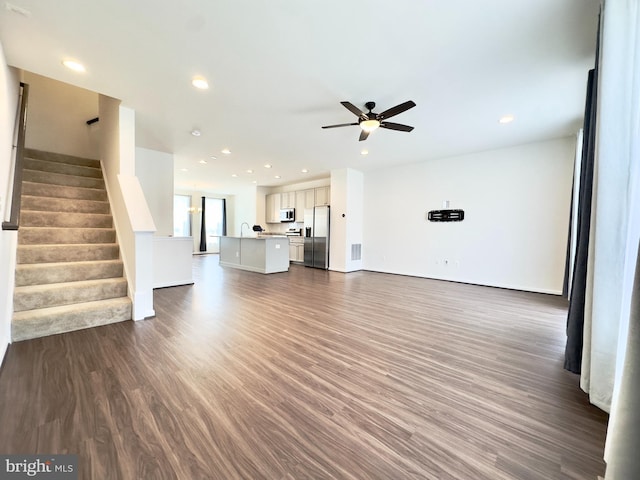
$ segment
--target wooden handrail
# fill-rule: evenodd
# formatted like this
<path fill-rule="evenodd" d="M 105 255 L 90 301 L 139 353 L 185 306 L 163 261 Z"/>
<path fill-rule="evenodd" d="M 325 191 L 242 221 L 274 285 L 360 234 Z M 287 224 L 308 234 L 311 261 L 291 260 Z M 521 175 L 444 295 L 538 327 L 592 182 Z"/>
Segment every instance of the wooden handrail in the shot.
<path fill-rule="evenodd" d="M 19 226 L 20 210 L 23 170 L 23 163 L 24 155 L 28 97 L 29 89 L 29 85 L 21 82 L 20 85 L 21 91 L 17 142 L 14 169 L 14 173 L 13 188 L 11 200 L 11 212 L 9 221 L 3 221 L 2 226 L 2 230 L 18 230 Z"/>

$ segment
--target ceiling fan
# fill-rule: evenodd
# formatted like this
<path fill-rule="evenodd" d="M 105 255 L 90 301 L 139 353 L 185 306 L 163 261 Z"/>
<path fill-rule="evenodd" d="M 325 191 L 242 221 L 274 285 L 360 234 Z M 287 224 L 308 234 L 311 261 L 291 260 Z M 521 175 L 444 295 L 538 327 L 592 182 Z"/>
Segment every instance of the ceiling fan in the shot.
<path fill-rule="evenodd" d="M 367 114 L 351 103 L 346 101 L 340 102 L 343 106 L 353 113 L 358 117 L 358 121 L 353 123 L 339 124 L 335 125 L 323 126 L 322 129 L 349 126 L 359 126 L 362 130 L 358 141 L 366 140 L 370 133 L 379 127 L 394 130 L 408 132 L 412 131 L 414 127 L 396 123 L 388 122 L 385 120 L 416 106 L 414 102 L 410 100 L 385 110 L 381 113 L 376 113 L 372 111 L 375 107 L 375 102 L 366 102 L 364 107 L 368 109 Z"/>

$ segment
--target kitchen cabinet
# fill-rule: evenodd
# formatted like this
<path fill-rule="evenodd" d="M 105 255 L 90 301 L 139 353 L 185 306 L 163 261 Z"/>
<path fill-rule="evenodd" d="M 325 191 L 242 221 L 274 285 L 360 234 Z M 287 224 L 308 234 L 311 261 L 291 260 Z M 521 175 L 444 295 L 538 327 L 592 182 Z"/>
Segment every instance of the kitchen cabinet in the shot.
<path fill-rule="evenodd" d="M 330 186 L 321 187 L 315 188 L 315 206 L 330 205 Z"/>
<path fill-rule="evenodd" d="M 282 237 L 235 237 L 221 236 L 219 265 L 223 267 L 228 267 L 251 271 L 266 274 L 280 272 L 285 272 L 289 270 L 289 262 L 287 249 L 288 243 L 287 239 Z"/>
<path fill-rule="evenodd" d="M 295 218 L 296 222 L 304 222 L 304 210 L 313 208 L 315 205 L 315 193 L 314 189 L 308 189 L 295 192 L 296 196 L 296 207 Z"/>
<path fill-rule="evenodd" d="M 304 237 L 289 237 L 289 258 L 291 262 L 300 263 L 304 262 Z"/>
<path fill-rule="evenodd" d="M 280 192 L 279 193 L 266 195 L 265 206 L 266 211 L 265 214 L 265 219 L 267 223 L 280 223 L 281 196 Z"/>
<path fill-rule="evenodd" d="M 278 193 L 268 194 L 265 199 L 265 219 L 267 223 L 280 223 L 280 208 L 295 208 L 295 222 L 304 222 L 304 213 L 305 209 L 310 209 L 316 206 L 330 205 L 330 186 L 323 187 L 313 188 L 304 190 Z"/>
<path fill-rule="evenodd" d="M 281 208 L 296 208 L 296 192 L 284 192 L 282 193 L 281 194 Z"/>

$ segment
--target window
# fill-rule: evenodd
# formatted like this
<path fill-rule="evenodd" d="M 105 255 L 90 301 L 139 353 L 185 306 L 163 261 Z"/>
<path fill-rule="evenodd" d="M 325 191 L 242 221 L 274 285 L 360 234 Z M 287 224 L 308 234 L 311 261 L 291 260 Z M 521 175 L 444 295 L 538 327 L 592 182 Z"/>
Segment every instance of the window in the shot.
<path fill-rule="evenodd" d="M 205 222 L 207 242 L 207 252 L 215 253 L 219 253 L 219 238 L 226 234 L 225 221 L 225 199 L 207 198 L 205 200 Z"/>
<path fill-rule="evenodd" d="M 191 196 L 185 195 L 174 195 L 174 219 L 173 223 L 174 227 L 173 234 L 176 237 L 187 237 L 192 236 L 191 211 Z"/>

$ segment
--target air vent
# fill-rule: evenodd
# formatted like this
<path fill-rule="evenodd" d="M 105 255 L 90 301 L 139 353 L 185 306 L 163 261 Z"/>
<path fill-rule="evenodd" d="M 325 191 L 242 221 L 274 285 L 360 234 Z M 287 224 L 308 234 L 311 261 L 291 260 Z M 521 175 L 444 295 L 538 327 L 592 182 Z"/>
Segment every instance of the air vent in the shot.
<path fill-rule="evenodd" d="M 429 211 L 427 217 L 428 220 L 434 222 L 451 222 L 460 221 L 464 220 L 464 211 L 459 209 L 447 209 L 445 210 L 437 210 Z"/>
<path fill-rule="evenodd" d="M 354 261 L 361 260 L 361 255 L 362 245 L 360 244 L 352 244 L 351 247 L 351 261 Z"/>

